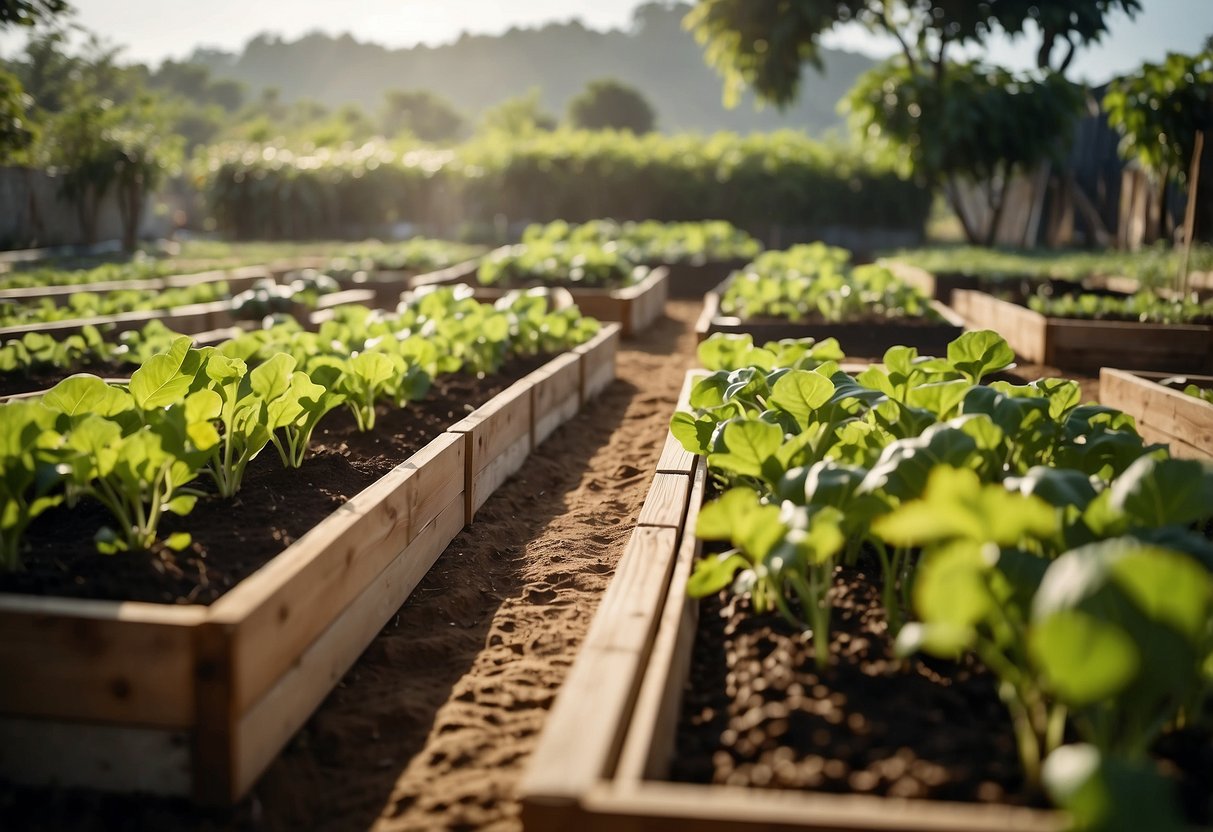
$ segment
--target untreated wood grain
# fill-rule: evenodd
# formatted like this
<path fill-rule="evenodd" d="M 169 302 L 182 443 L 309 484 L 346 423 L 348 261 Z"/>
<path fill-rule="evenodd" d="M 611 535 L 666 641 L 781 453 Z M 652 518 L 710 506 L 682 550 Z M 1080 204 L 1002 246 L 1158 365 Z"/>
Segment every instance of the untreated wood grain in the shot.
<path fill-rule="evenodd" d="M 523 380 L 516 383 L 464 419 L 449 428 L 449 432 L 464 435 L 466 443 L 465 449 L 468 513 L 469 519 L 498 486 L 517 470 L 531 450 L 532 386 L 530 382 Z"/>
<path fill-rule="evenodd" d="M 1135 418 L 1144 437 L 1151 441 L 1160 441 L 1170 444 L 1174 455 L 1187 458 L 1213 458 L 1213 404 L 1158 383 L 1165 376 L 1159 373 L 1140 375 L 1117 369 L 1104 368 L 1100 374 L 1100 402 L 1126 412 Z M 1206 387 L 1213 387 L 1213 377 L 1197 376 L 1189 378 L 1189 382 Z"/>
<path fill-rule="evenodd" d="M 655 631 L 660 600 L 666 591 L 677 548 L 677 531 L 663 528 L 637 528 L 622 556 L 577 659 L 546 722 L 543 733 L 520 788 L 527 826 L 575 812 L 578 799 L 613 769 L 622 739 L 622 731 L 638 690 L 639 680 Z"/>
<path fill-rule="evenodd" d="M 583 404 L 595 397 L 616 378 L 616 360 L 621 338 L 621 327 L 617 324 L 606 324 L 590 341 L 575 348 L 574 352 L 581 356 L 581 400 Z"/>
<path fill-rule="evenodd" d="M 171 796 L 187 796 L 190 792 L 192 775 L 189 736 L 183 731 L 5 717 L 0 717 L 0 776 L 11 782 L 39 786 L 78 787 L 118 792 L 135 792 Z"/>
<path fill-rule="evenodd" d="M 883 798 L 767 789 L 648 782 L 631 789 L 616 789 L 605 783 L 586 795 L 583 804 L 587 814 L 578 820 L 576 828 L 582 832 L 755 832 L 1060 832 L 1067 827 L 1064 816 L 1057 813 L 1016 807 Z"/>
<path fill-rule="evenodd" d="M 689 474 L 679 473 L 657 473 L 654 477 L 637 521 L 639 526 L 654 526 L 681 529 L 685 516 L 690 484 Z"/>
<path fill-rule="evenodd" d="M 672 757 L 684 686 L 689 675 L 699 604 L 686 594 L 686 585 L 703 545 L 693 534 L 706 489 L 706 467 L 697 464 L 687 502 L 685 524 L 672 575 L 632 717 L 627 727 L 614 780 L 618 785 L 666 775 Z"/>
<path fill-rule="evenodd" d="M 444 434 L 351 499 L 272 561 L 210 606 L 208 623 L 224 627 L 233 644 L 233 706 L 240 712 L 262 696 L 292 664 L 295 657 L 401 553 L 448 503 L 464 491 L 465 444 L 458 435 Z"/>
<path fill-rule="evenodd" d="M 405 600 L 465 523 L 465 503 L 461 492 L 420 531 L 416 537 L 313 643 L 296 658 L 291 667 L 261 699 L 241 715 L 236 726 L 232 799 L 247 791 L 293 734 L 297 731 Z"/>
<path fill-rule="evenodd" d="M 532 385 L 532 447 L 537 447 L 558 427 L 577 413 L 581 404 L 581 355 L 572 352 L 556 358 L 528 377 Z"/>
<path fill-rule="evenodd" d="M 115 602 L 5 595 L 0 596 L 0 675 L 0 714 L 145 726 L 184 728 L 192 724 L 194 716 L 192 630 L 204 620 L 205 607 L 177 607 L 131 602 Z"/>

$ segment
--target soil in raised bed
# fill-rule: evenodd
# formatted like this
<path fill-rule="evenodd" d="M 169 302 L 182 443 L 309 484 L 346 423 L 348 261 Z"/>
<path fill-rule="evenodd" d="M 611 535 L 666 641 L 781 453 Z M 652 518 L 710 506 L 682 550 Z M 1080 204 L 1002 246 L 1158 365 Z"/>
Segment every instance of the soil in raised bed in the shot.
<path fill-rule="evenodd" d="M 1014 736 L 996 691 L 996 680 L 977 666 L 914 657 L 901 663 L 893 655 L 878 591 L 862 571 L 843 572 L 834 588 L 831 647 L 835 660 L 824 672 L 815 668 L 812 637 L 775 616 L 754 615 L 747 600 L 711 598 L 704 600 L 670 776 L 679 781 L 906 797 L 1031 804 L 1020 775 Z"/>
<path fill-rule="evenodd" d="M 480 405 L 549 359 L 541 357 L 511 361 L 498 374 L 481 379 L 464 374 L 440 377 L 424 400 L 400 409 L 379 406 L 375 430 L 360 434 L 346 407 L 330 412 L 315 430 L 311 453 L 299 470 L 285 469 L 274 447 L 268 445 L 248 467 L 241 491 L 233 499 L 222 499 L 211 491 L 187 517 L 168 516 L 161 525 L 162 538 L 176 531 L 190 531 L 194 542 L 183 552 L 98 554 L 92 540 L 97 529 L 113 521 L 103 507 L 87 500 L 74 507 L 61 506 L 43 513 L 28 529 L 23 571 L 0 574 L 0 592 L 145 602 L 209 604 L 290 545 L 328 515 Z M 204 476 L 195 484 L 207 489 L 211 482 Z"/>
<path fill-rule="evenodd" d="M 50 367 L 43 369 L 34 369 L 26 373 L 16 372 L 0 374 L 0 397 L 49 389 L 68 376 L 78 373 L 88 373 L 105 378 L 128 378 L 135 367 L 129 364 L 107 363 L 96 363 L 79 366 L 68 370 Z"/>
<path fill-rule="evenodd" d="M 1045 798 L 1024 781 L 1006 708 L 997 695 L 997 679 L 971 658 L 954 663 L 919 655 L 902 661 L 894 658 L 877 587 L 862 570 L 840 570 L 832 595 L 831 666 L 820 672 L 814 662 L 812 637 L 775 615 L 755 615 L 746 599 L 718 596 L 703 601 L 670 775 L 676 781 L 906 798 L 1046 806 Z M 1155 750 L 1178 784 L 1186 813 L 1193 822 L 1205 825 L 1212 819 L 1207 784 L 1213 781 L 1213 736 L 1205 729 L 1172 733 Z"/>

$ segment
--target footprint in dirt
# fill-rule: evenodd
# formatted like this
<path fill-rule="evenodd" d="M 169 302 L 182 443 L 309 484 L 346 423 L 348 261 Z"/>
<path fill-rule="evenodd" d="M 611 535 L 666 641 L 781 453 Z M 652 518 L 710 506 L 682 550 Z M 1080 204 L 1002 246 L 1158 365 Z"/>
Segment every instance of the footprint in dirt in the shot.
<path fill-rule="evenodd" d="M 629 465 L 621 465 L 613 474 L 613 476 L 620 479 L 631 478 L 643 472 L 639 469 Z"/>

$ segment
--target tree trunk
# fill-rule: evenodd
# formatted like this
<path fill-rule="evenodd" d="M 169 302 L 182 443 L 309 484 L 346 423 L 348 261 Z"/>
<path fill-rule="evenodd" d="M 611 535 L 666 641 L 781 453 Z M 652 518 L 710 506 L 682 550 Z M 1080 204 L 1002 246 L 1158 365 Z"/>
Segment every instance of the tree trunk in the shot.
<path fill-rule="evenodd" d="M 972 245 L 980 244 L 980 238 L 965 210 L 963 202 L 960 196 L 959 187 L 956 181 L 949 177 L 944 184 L 944 194 L 961 224 L 967 242 Z"/>

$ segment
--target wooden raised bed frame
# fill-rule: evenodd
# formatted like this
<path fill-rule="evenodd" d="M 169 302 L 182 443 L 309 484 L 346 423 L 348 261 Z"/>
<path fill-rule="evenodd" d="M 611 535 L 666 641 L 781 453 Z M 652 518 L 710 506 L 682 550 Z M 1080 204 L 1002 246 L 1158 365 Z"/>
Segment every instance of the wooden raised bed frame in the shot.
<path fill-rule="evenodd" d="M 778 830 L 913 832 L 1060 832 L 1065 819 L 1057 813 L 1013 807 L 891 799 L 877 797 L 663 782 L 672 756 L 682 694 L 689 673 L 699 605 L 686 595 L 686 585 L 701 548 L 693 533 L 707 484 L 703 460 L 687 452 L 669 435 L 639 521 L 548 720 L 520 789 L 526 832 L 650 832 L 771 832 Z M 684 407 L 696 373 L 689 373 L 679 406 Z"/>
<path fill-rule="evenodd" d="M 775 319 L 746 320 L 720 314 L 720 305 L 724 289 L 722 284 L 705 296 L 704 307 L 696 324 L 696 331 L 700 342 L 715 333 L 751 334 L 757 344 L 782 339 L 812 337 L 819 341 L 831 337 L 837 338 L 843 351 L 849 356 L 880 357 L 892 346 L 903 345 L 916 347 L 924 354 L 943 354 L 948 344 L 964 331 L 964 321 L 952 310 L 935 300 L 930 301 L 930 307 L 942 317 L 943 323 L 908 324 L 895 319 L 881 323 L 797 323 Z"/>
<path fill-rule="evenodd" d="M 583 315 L 620 324 L 622 337 L 629 338 L 647 329 L 662 316 L 669 291 L 669 273 L 667 267 L 657 267 L 639 284 L 616 289 L 582 288 L 566 287 Z M 413 287 L 462 284 L 472 286 L 477 300 L 484 302 L 493 302 L 505 295 L 510 289 L 482 286 L 476 280 L 476 269 L 457 267 L 414 279 Z"/>
<path fill-rule="evenodd" d="M 953 294 L 953 308 L 975 329 L 994 329 L 1003 336 L 1018 355 L 1030 362 L 1057 367 L 1094 371 L 1106 366 L 1132 370 L 1152 370 L 1178 373 L 1189 372 L 1208 372 L 1213 369 L 1213 326 L 1062 319 L 1047 317 L 1024 306 L 997 298 L 980 291 L 958 290 Z"/>
<path fill-rule="evenodd" d="M 497 485 L 519 468 L 532 448 L 613 379 L 620 330 L 608 325 L 590 342 L 556 358 L 498 395 L 363 491 L 209 607 L 0 595 L 0 677 L 11 683 L 0 685 L 0 776 L 18 782 L 190 796 L 201 803 L 224 804 L 240 799 L 336 684 Z"/>
<path fill-rule="evenodd" d="M 1105 368 L 1100 371 L 1100 402 L 1129 414 L 1136 418 L 1138 430 L 1147 441 L 1168 443 L 1174 456 L 1193 459 L 1213 459 L 1213 404 L 1157 383 L 1175 375 L 1140 371 L 1131 373 L 1124 370 Z M 1203 388 L 1213 388 L 1213 376 L 1185 375 L 1186 381 Z"/>

